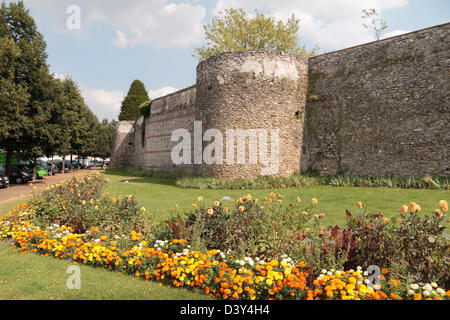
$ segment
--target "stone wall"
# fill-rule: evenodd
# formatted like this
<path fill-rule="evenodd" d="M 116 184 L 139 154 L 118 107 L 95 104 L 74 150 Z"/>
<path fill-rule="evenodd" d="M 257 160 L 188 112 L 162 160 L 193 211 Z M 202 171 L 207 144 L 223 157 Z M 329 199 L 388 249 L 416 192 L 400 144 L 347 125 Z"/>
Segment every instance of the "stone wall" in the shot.
<path fill-rule="evenodd" d="M 196 87 L 190 87 L 164 97 L 153 100 L 151 106 L 151 115 L 145 119 L 145 139 L 144 146 L 142 146 L 142 132 L 143 116 L 137 123 L 142 122 L 136 128 L 135 139 L 137 148 L 135 153 L 139 160 L 134 164 L 147 169 L 169 171 L 177 170 L 187 173 L 194 173 L 194 165 L 187 165 L 175 166 L 171 160 L 171 153 L 173 148 L 178 142 L 171 142 L 171 136 L 173 131 L 179 129 L 193 130 L 193 124 L 195 116 L 195 107 Z"/>
<path fill-rule="evenodd" d="M 235 178 L 254 178 L 261 174 L 288 175 L 299 170 L 316 169 L 322 174 L 351 173 L 358 175 L 385 175 L 406 176 L 449 175 L 448 151 L 450 147 L 450 135 L 448 129 L 450 114 L 449 78 L 450 74 L 450 24 L 445 24 L 403 35 L 321 55 L 307 60 L 290 54 L 271 51 L 259 51 L 224 53 L 202 62 L 197 66 L 197 85 L 152 101 L 150 116 L 135 123 L 121 122 L 116 125 L 111 163 L 116 166 L 133 165 L 155 170 L 176 171 L 212 177 Z M 178 141 L 170 141 L 173 130 L 186 129 L 191 135 L 191 146 L 194 147 L 194 121 L 202 121 L 201 135 L 211 129 L 218 129 L 223 135 L 223 162 L 194 164 L 176 166 L 172 163 L 171 152 Z M 237 158 L 239 146 L 235 140 L 227 139 L 227 131 L 231 129 L 235 130 L 235 138 L 247 142 L 255 137 L 248 137 L 249 129 L 256 131 L 259 143 L 259 132 L 266 131 L 268 140 L 267 150 L 270 155 L 272 146 L 271 131 L 279 131 L 279 161 L 277 170 L 270 173 L 261 161 L 259 150 L 244 146 L 244 164 L 239 164 Z M 233 145 L 236 155 L 227 155 L 227 144 Z M 212 139 L 200 145 L 204 149 L 211 143 Z M 257 162 L 252 163 L 250 157 L 256 155 Z M 192 147 L 191 160 L 196 158 Z"/>
<path fill-rule="evenodd" d="M 203 164 L 199 170 L 201 175 L 210 177 L 231 178 L 255 178 L 266 171 L 275 176 L 287 176 L 299 170 L 307 79 L 307 60 L 291 54 L 269 51 L 252 51 L 248 52 L 225 53 L 201 62 L 197 68 L 197 119 L 202 121 L 204 128 L 212 128 L 220 130 L 223 135 L 223 145 L 234 144 L 234 154 L 227 155 L 227 147 L 223 151 L 224 162 L 210 165 Z M 265 164 L 260 154 L 262 142 L 259 138 L 259 133 L 266 134 L 267 140 L 267 156 L 272 156 L 272 135 L 277 129 L 279 140 L 278 163 Z M 256 149 L 249 149 L 251 134 L 258 135 L 252 144 Z M 239 149 L 237 141 L 247 142 L 244 150 Z M 226 132 L 231 129 L 235 132 L 234 138 Z M 241 152 L 243 161 L 238 161 L 238 152 Z M 253 162 L 249 156 L 254 155 Z M 205 141 L 204 147 L 210 143 Z M 252 133 L 249 129 L 258 131 Z"/>
<path fill-rule="evenodd" d="M 134 157 L 135 153 L 134 146 L 135 137 L 134 130 L 134 121 L 121 121 L 116 123 L 114 129 L 113 133 L 112 146 L 112 153 L 110 158 L 110 162 L 111 166 L 122 167 L 135 165 L 134 161 Z"/>
<path fill-rule="evenodd" d="M 306 113 L 302 163 L 302 171 L 310 168 L 319 170 L 322 174 L 351 173 L 359 175 L 391 175 L 402 176 L 449 175 L 448 151 L 450 150 L 450 135 L 448 129 L 450 114 L 449 78 L 450 74 L 450 43 L 449 39 L 450 23 L 431 28 L 319 56 L 309 59 L 309 89 Z"/>

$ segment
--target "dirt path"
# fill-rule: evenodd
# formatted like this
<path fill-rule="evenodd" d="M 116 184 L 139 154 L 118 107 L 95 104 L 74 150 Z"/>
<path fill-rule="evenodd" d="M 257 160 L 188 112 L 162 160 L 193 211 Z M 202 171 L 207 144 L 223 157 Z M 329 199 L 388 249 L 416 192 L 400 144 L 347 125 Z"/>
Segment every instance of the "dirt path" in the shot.
<path fill-rule="evenodd" d="M 5 189 L 0 189 L 0 203 L 8 202 L 22 198 L 31 194 L 33 190 L 28 184 L 13 184 L 9 187 Z M 30 182 L 34 185 L 38 187 L 54 184 L 60 183 L 63 181 L 71 178 L 78 175 L 87 173 L 93 170 L 100 170 L 98 169 L 86 169 L 84 170 L 75 170 L 72 172 L 64 174 L 57 174 L 54 176 L 47 176 L 41 180 L 37 180 Z"/>

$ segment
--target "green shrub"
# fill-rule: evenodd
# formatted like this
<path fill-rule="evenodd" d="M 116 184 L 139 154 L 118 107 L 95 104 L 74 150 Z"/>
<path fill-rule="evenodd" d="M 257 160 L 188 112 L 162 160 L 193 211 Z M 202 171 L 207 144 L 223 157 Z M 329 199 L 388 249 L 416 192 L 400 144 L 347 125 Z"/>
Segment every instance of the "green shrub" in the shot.
<path fill-rule="evenodd" d="M 418 207 L 412 202 L 410 211 L 405 210 L 399 215 L 390 219 L 385 218 L 382 212 L 375 214 L 367 213 L 365 209 L 354 214 L 349 214 L 348 225 L 358 239 L 359 247 L 358 261 L 361 266 L 366 267 L 373 265 L 395 267 L 391 272 L 395 273 L 395 269 L 399 270 L 397 277 L 401 279 L 407 277 L 417 282 L 437 282 L 444 283 L 450 279 L 450 249 L 444 233 L 446 216 L 441 214 L 430 216 L 420 214 Z"/>
<path fill-rule="evenodd" d="M 139 207 L 134 197 L 130 196 L 114 198 L 104 193 L 106 181 L 103 175 L 97 173 L 79 177 L 75 177 L 60 185 L 50 186 L 43 190 L 34 194 L 33 198 L 29 202 L 32 221 L 38 225 L 43 226 L 47 226 L 53 224 L 63 225 L 72 227 L 76 233 L 82 234 L 93 227 L 98 227 L 104 232 L 109 235 L 113 235 L 129 234 L 132 230 L 143 231 L 147 228 L 143 214 L 144 209 Z"/>

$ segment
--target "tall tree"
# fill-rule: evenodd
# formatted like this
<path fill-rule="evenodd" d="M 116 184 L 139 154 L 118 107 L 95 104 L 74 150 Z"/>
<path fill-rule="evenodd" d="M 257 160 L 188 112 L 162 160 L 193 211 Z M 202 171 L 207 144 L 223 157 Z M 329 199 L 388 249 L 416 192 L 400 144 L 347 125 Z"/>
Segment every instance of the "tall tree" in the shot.
<path fill-rule="evenodd" d="M 139 80 L 134 80 L 130 87 L 127 95 L 123 101 L 121 107 L 121 111 L 119 115 L 119 121 L 129 120 L 133 121 L 138 119 L 140 116 L 140 112 L 139 108 L 142 103 L 149 100 L 148 94 L 143 83 Z"/>
<path fill-rule="evenodd" d="M 65 104 L 63 108 L 62 125 L 63 127 L 62 134 L 67 138 L 68 144 L 64 145 L 61 154 L 64 155 L 70 154 L 71 155 L 78 155 L 82 153 L 85 145 L 91 143 L 87 138 L 89 136 L 90 124 L 88 119 L 90 110 L 86 106 L 80 90 L 77 84 L 72 79 L 68 78 L 63 81 L 65 100 Z M 72 160 L 69 164 L 72 170 Z M 65 161 L 63 161 L 63 162 L 65 166 Z"/>
<path fill-rule="evenodd" d="M 194 57 L 201 61 L 215 55 L 226 52 L 266 49 L 283 51 L 307 57 L 313 56 L 317 54 L 317 47 L 308 52 L 305 46 L 300 46 L 297 35 L 300 20 L 296 19 L 294 14 L 286 23 L 281 21 L 277 21 L 272 17 L 267 17 L 263 14 L 255 11 L 255 17 L 249 17 L 245 10 L 241 9 L 225 9 L 225 15 L 220 14 L 214 17 L 211 24 L 203 26 L 208 44 L 206 46 L 195 49 Z"/>
<path fill-rule="evenodd" d="M 0 127 L 0 148 L 7 150 L 6 165 L 6 174 L 10 176 L 10 167 L 12 152 L 20 147 L 20 142 L 25 133 L 25 130 L 28 119 L 25 115 L 30 96 L 25 86 L 15 82 L 14 73 L 14 68 L 15 62 L 20 55 L 20 50 L 12 38 L 2 37 L 0 40 Z"/>
<path fill-rule="evenodd" d="M 13 73 L 13 77 L 4 77 L 5 88 L 2 84 L 2 91 L 7 90 L 8 86 L 19 96 L 15 106 L 10 103 L 6 105 L 12 110 L 11 124 L 2 124 L 3 128 L 17 126 L 6 136 L 0 137 L 0 145 L 7 150 L 6 170 L 9 174 L 12 151 L 24 150 L 35 153 L 41 152 L 38 150 L 39 144 L 35 140 L 41 136 L 42 122 L 45 117 L 45 108 L 43 104 L 45 97 L 43 90 L 43 79 L 48 75 L 46 45 L 42 35 L 37 29 L 36 25 L 28 10 L 26 10 L 22 1 L 16 3 L 12 2 L 7 5 L 4 1 L 0 6 L 0 38 L 4 46 L 8 46 L 10 60 L 7 64 L 10 69 L 9 74 Z M 30 95 L 27 101 L 24 89 Z"/>

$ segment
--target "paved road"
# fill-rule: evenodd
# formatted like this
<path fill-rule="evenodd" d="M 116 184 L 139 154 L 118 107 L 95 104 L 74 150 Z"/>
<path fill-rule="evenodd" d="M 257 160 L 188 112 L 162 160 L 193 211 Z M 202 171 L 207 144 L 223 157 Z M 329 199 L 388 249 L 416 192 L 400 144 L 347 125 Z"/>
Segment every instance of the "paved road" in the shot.
<path fill-rule="evenodd" d="M 4 189 L 0 189 L 0 203 L 17 199 L 21 198 L 32 193 L 33 189 L 29 186 L 29 182 L 28 184 L 13 184 L 8 188 Z M 32 181 L 33 185 L 38 187 L 48 185 L 59 183 L 80 174 L 84 174 L 89 172 L 92 170 L 99 170 L 97 169 L 88 169 L 84 170 L 75 170 L 72 172 L 64 174 L 58 174 L 54 176 L 46 176 L 44 179 Z"/>

